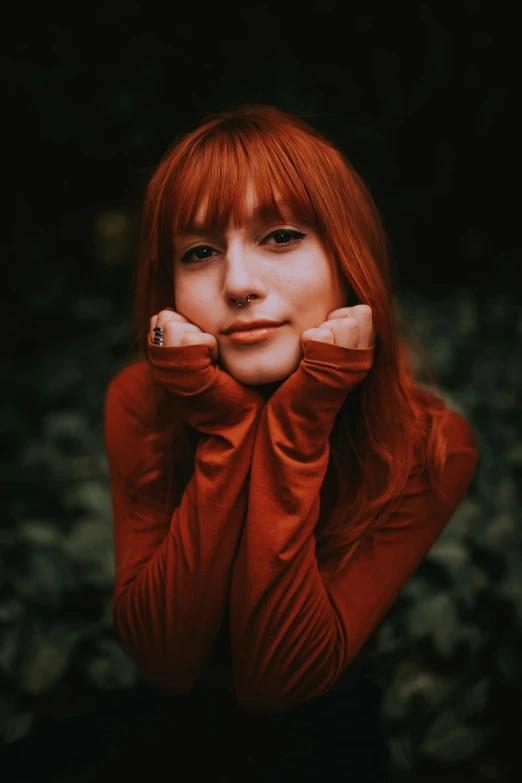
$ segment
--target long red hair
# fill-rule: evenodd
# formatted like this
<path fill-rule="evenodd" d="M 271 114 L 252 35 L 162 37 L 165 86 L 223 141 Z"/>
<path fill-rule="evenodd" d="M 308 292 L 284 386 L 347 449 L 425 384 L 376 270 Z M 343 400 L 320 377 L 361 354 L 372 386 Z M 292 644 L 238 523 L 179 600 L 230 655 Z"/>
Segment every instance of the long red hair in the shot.
<path fill-rule="evenodd" d="M 240 225 L 246 217 L 244 196 L 248 180 L 252 181 L 258 203 L 276 211 L 275 188 L 297 214 L 314 227 L 350 288 L 345 307 L 361 303 L 370 305 L 377 334 L 373 366 L 363 382 L 347 397 L 336 418 L 330 443 L 339 478 L 340 500 L 327 524 L 315 531 L 317 547 L 324 558 L 335 555 L 341 570 L 357 545 L 397 504 L 412 470 L 427 470 L 431 481 L 444 495 L 441 478 L 447 456 L 442 429 L 448 411 L 424 347 L 400 317 L 396 307 L 397 279 L 380 215 L 365 184 L 342 152 L 332 142 L 301 119 L 269 105 L 249 104 L 207 116 L 195 130 L 174 140 L 156 168 L 146 190 L 142 214 L 140 253 L 135 280 L 134 325 L 141 360 L 147 357 L 147 340 L 151 316 L 168 306 L 174 306 L 174 236 L 191 224 L 202 201 L 207 197 L 206 224 L 223 231 L 231 224 Z M 166 392 L 155 384 L 152 403 L 157 415 L 141 460 L 129 482 L 129 491 L 135 493 L 169 474 L 169 488 L 176 465 L 186 473 L 187 454 L 194 453 L 195 440 L 170 416 Z M 172 513 L 170 491 L 165 512 Z M 418 376 L 425 373 L 425 384 Z"/>

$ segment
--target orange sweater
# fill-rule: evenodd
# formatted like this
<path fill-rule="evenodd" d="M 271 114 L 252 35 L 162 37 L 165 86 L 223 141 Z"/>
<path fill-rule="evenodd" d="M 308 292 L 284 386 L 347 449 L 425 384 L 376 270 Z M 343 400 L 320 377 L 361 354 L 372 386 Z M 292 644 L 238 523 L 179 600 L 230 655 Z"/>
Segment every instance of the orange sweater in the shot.
<path fill-rule="evenodd" d="M 181 694 L 190 690 L 198 680 L 229 689 L 244 709 L 284 711 L 331 690 L 358 664 L 383 617 L 440 534 L 464 496 L 475 471 L 478 455 L 474 432 L 464 418 L 452 411 L 447 426 L 448 452 L 446 480 L 451 496 L 445 503 L 427 481 L 427 475 L 413 469 L 400 506 L 358 548 L 345 570 L 335 578 L 316 557 L 314 531 L 329 494 L 336 492 L 329 440 L 335 417 L 348 393 L 365 377 L 372 364 L 374 347 L 356 350 L 309 340 L 299 367 L 266 402 L 257 391 L 238 382 L 211 361 L 207 346 L 166 347 L 153 345 L 149 339 L 149 358 L 124 367 L 110 382 L 105 399 L 105 442 L 109 465 L 113 508 L 116 578 L 111 610 L 115 627 L 144 679 Z M 190 471 L 174 475 L 175 507 L 164 513 L 168 478 L 160 477 L 132 504 L 124 480 L 135 464 L 149 432 L 149 392 L 154 381 L 168 389 L 181 419 L 201 434 Z"/>

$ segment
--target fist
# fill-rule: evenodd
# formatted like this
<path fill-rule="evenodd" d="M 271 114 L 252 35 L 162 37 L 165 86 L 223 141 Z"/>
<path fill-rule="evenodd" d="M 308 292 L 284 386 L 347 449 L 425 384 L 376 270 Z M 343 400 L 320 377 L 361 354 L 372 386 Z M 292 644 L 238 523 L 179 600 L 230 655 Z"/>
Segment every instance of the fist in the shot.
<path fill-rule="evenodd" d="M 358 349 L 371 347 L 375 343 L 376 333 L 372 317 L 372 309 L 367 305 L 362 304 L 351 307 L 344 307 L 331 312 L 327 316 L 327 320 L 317 327 L 305 330 L 301 337 L 301 344 L 304 353 L 304 346 L 307 340 L 313 340 L 342 346 L 347 348 Z"/>
<path fill-rule="evenodd" d="M 218 354 L 218 345 L 217 340 L 214 335 L 204 332 L 198 327 L 183 316 L 178 313 L 172 308 L 165 308 L 157 314 L 152 316 L 150 320 L 150 341 L 153 342 L 155 336 L 154 327 L 163 327 L 163 343 L 164 347 L 195 345 L 205 345 L 209 347 L 212 361 L 217 362 Z"/>

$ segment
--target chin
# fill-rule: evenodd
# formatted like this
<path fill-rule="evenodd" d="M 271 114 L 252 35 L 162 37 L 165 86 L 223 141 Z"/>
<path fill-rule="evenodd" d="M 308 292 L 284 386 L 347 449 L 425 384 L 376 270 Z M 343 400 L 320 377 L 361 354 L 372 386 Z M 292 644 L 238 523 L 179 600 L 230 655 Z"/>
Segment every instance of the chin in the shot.
<path fill-rule="evenodd" d="M 264 372 L 260 371 L 249 372 L 242 368 L 234 368 L 225 368 L 228 373 L 241 383 L 248 386 L 255 386 L 255 387 L 282 382 L 292 372 L 280 372 L 268 371 Z"/>
<path fill-rule="evenodd" d="M 266 357 L 264 361 L 257 357 L 252 356 L 250 359 L 246 357 L 240 358 L 235 357 L 229 361 L 222 359 L 220 363 L 224 370 L 244 385 L 260 387 L 264 385 L 280 383 L 296 370 L 302 355 L 298 357 L 288 356 L 282 357 L 279 350 L 279 357 Z"/>

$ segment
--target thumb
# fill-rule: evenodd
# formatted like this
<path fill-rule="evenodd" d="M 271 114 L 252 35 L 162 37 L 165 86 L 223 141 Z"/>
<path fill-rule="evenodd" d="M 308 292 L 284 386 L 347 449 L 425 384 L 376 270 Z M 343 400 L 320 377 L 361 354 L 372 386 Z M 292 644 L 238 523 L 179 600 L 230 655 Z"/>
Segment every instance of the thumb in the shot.
<path fill-rule="evenodd" d="M 327 327 L 316 327 L 304 331 L 301 337 L 301 342 L 303 350 L 305 345 L 308 340 L 313 340 L 326 343 L 334 344 L 335 340 L 333 332 Z"/>
<path fill-rule="evenodd" d="M 205 345 L 209 347 L 211 359 L 213 362 L 217 362 L 218 356 L 218 345 L 216 337 L 212 334 L 199 332 L 200 333 L 185 333 L 183 340 L 183 344 Z"/>

